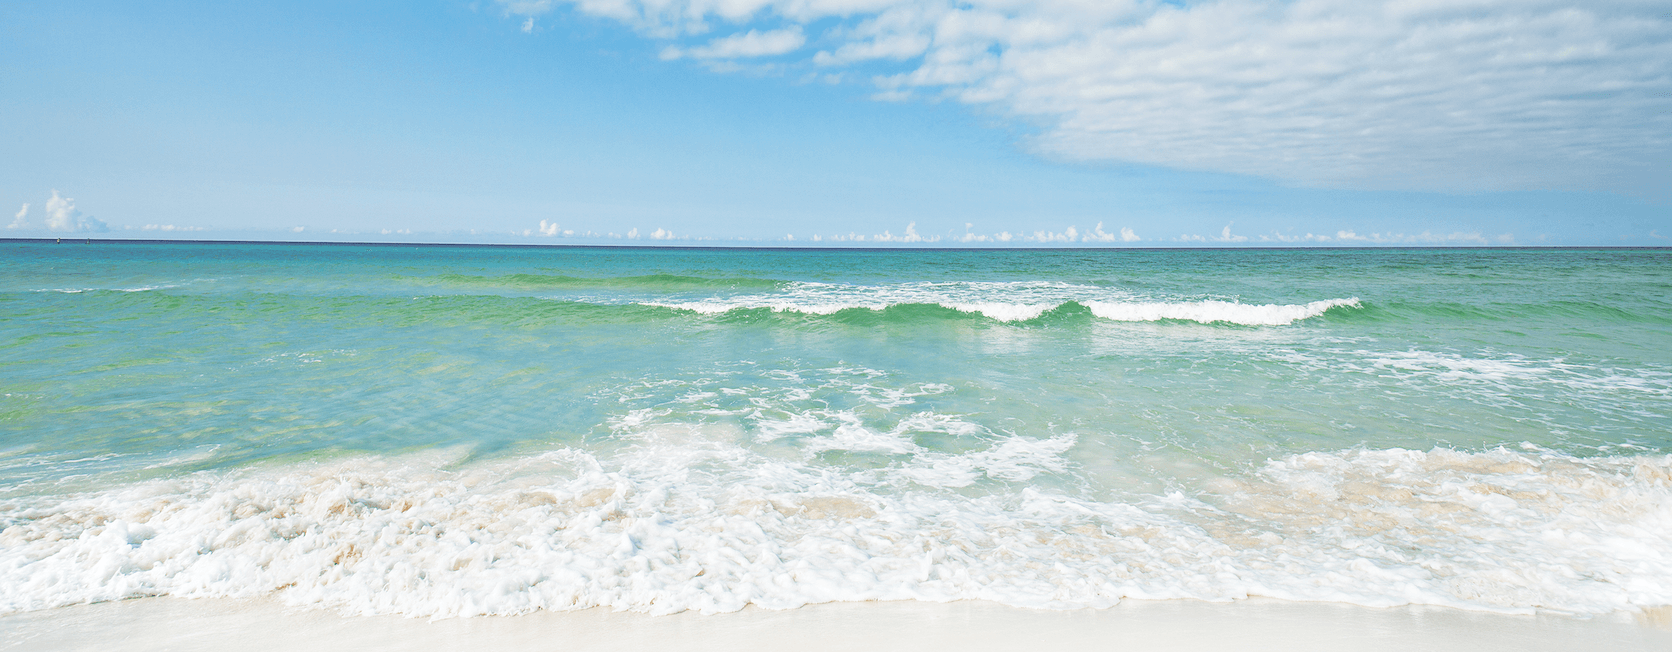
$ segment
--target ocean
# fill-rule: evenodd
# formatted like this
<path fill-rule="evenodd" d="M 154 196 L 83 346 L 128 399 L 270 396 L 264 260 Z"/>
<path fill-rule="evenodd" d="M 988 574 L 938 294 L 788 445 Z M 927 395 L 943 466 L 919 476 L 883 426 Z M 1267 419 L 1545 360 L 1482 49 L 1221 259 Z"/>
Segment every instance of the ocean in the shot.
<path fill-rule="evenodd" d="M 1110 606 L 1126 600 L 1270 598 L 1380 606 L 1420 604 L 1505 613 L 1611 614 L 1672 604 L 1672 249 L 827 250 L 4 241 L 0 258 L 0 614 L 146 596 L 263 598 L 350 614 L 452 617 L 605 607 L 659 614 L 875 600 L 982 600 L 1047 610 Z"/>

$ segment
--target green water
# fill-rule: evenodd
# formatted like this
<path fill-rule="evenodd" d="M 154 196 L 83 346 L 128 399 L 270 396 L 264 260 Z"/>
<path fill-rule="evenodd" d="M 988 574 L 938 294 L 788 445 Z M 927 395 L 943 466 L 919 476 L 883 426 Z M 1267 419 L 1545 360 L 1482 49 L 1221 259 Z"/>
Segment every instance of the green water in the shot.
<path fill-rule="evenodd" d="M 1497 249 L 880 251 L 74 243 L 0 242 L 0 493 L 18 510 L 182 477 L 229 478 L 347 460 L 398 459 L 444 451 L 439 473 L 518 464 L 558 451 L 582 452 L 625 475 L 645 442 L 672 432 L 700 433 L 671 447 L 748 456 L 681 466 L 715 482 L 780 462 L 870 500 L 998 500 L 1042 493 L 1097 505 L 1141 505 L 1175 494 L 1229 510 L 1221 482 L 1244 482 L 1299 456 L 1399 449 L 1483 455 L 1502 450 L 1561 459 L 1656 459 L 1672 451 L 1672 250 Z"/>

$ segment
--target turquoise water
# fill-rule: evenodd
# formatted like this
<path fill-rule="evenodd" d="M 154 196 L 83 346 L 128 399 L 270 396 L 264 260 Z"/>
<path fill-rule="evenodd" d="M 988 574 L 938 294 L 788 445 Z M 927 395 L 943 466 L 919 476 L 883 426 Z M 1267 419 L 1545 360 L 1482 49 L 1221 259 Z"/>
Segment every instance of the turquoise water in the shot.
<path fill-rule="evenodd" d="M 0 242 L 0 609 L 17 610 L 143 595 L 265 595 L 359 613 L 472 616 L 603 605 L 654 612 L 793 606 L 830 600 L 979 598 L 1029 606 L 1105 606 L 1126 598 L 1234 599 L 1249 595 L 1376 604 L 1430 603 L 1488 610 L 1597 613 L 1672 604 L 1672 250 L 1158 250 L 880 251 Z"/>

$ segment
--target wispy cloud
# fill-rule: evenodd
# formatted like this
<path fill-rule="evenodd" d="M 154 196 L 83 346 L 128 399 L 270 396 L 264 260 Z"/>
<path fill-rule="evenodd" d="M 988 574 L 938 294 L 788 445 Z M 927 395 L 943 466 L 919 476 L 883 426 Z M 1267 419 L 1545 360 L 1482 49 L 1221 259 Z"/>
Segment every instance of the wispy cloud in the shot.
<path fill-rule="evenodd" d="M 1512 232 L 1489 237 L 1478 231 L 1461 231 L 1439 234 L 1429 231 L 1413 234 L 1398 232 L 1383 232 L 1359 233 L 1355 230 L 1343 229 L 1332 235 L 1307 233 L 1300 235 L 1274 233 L 1257 236 L 1256 241 L 1267 243 L 1301 244 L 1370 245 L 1464 245 L 1515 244 L 1516 240 Z"/>
<path fill-rule="evenodd" d="M 670 46 L 661 52 L 661 59 L 669 60 L 687 57 L 698 59 L 734 59 L 781 55 L 800 49 L 806 40 L 800 26 L 786 29 L 767 31 L 752 30 L 742 33 L 715 39 L 703 46 L 687 49 Z"/>
<path fill-rule="evenodd" d="M 1032 145 L 1041 153 L 1070 160 L 1123 161 L 1246 174 L 1331 187 L 1463 190 L 1614 187 L 1625 182 L 1653 185 L 1670 180 L 1664 154 L 1672 144 L 1672 19 L 1657 2 L 1598 0 L 1581 4 L 1559 0 L 1433 2 L 1405 0 L 1278 0 L 1051 2 L 919 0 L 566 0 L 578 12 L 622 22 L 668 44 L 669 57 L 728 59 L 807 52 L 791 62 L 817 71 L 852 71 L 876 84 L 878 100 L 947 99 L 988 107 L 1045 126 Z M 554 9 L 551 1 L 499 0 L 507 14 L 527 19 Z M 685 41 L 730 31 L 727 35 L 687 47 Z"/>
<path fill-rule="evenodd" d="M 6 228 L 16 230 L 29 228 L 28 216 L 30 204 L 24 203 L 20 209 L 15 215 L 13 220 Z"/>

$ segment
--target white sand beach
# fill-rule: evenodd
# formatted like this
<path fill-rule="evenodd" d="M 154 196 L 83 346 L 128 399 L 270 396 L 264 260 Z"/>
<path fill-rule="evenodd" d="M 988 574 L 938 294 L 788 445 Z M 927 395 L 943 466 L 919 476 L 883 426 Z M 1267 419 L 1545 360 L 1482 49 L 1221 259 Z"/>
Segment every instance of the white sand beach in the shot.
<path fill-rule="evenodd" d="M 148 598 L 14 614 L 0 618 L 0 650 L 230 651 L 411 650 L 798 650 L 1134 650 L 1421 650 L 1448 651 L 1609 650 L 1615 652 L 1672 650 L 1672 612 L 1577 619 L 1558 615 L 1514 616 L 1432 607 L 1369 608 L 1333 603 L 1300 603 L 1256 598 L 1232 603 L 1130 600 L 1108 610 L 1033 611 L 976 601 L 946 603 L 908 602 L 834 603 L 781 611 L 749 609 L 732 614 L 651 616 L 602 610 L 429 621 L 389 616 L 345 617 L 326 611 L 291 608 L 272 601 L 198 600 Z"/>

